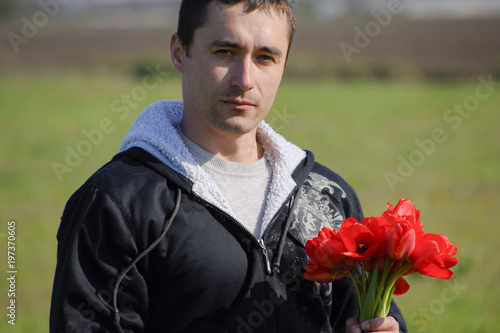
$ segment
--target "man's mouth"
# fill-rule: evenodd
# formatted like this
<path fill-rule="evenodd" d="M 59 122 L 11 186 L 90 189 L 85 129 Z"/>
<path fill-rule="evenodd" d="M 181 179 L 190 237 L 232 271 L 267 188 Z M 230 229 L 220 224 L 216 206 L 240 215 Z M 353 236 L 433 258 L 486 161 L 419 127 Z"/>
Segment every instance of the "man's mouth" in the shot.
<path fill-rule="evenodd" d="M 230 100 L 223 100 L 224 103 L 233 109 L 244 111 L 250 110 L 256 106 L 256 104 L 250 101 L 242 99 L 234 99 Z"/>

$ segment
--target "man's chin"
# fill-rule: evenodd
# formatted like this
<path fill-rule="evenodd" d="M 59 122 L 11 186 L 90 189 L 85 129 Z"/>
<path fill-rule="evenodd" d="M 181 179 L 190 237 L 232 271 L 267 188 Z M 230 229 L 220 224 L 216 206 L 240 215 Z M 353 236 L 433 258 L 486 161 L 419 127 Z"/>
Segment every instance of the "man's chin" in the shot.
<path fill-rule="evenodd" d="M 222 123 L 217 126 L 217 129 L 223 132 L 231 134 L 243 135 L 251 132 L 257 127 L 258 123 L 253 122 L 251 123 L 247 121 L 237 121 L 239 122 L 231 121 L 227 121 Z"/>

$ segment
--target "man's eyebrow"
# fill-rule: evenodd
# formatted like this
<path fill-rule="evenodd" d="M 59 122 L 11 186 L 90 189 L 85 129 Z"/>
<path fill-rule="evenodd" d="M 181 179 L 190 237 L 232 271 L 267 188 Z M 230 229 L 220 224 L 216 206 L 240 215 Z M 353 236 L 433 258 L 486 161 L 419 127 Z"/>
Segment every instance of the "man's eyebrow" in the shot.
<path fill-rule="evenodd" d="M 271 46 L 267 47 L 264 47 L 260 48 L 260 50 L 273 55 L 280 57 L 283 53 L 280 48 Z"/>
<path fill-rule="evenodd" d="M 241 45 L 235 42 L 223 39 L 218 39 L 213 41 L 208 45 L 215 47 L 222 47 L 237 48 L 241 48 Z"/>
<path fill-rule="evenodd" d="M 242 49 L 243 47 L 239 43 L 228 40 L 222 39 L 218 39 L 213 41 L 209 44 L 209 45 L 213 47 L 225 47 L 237 49 Z M 276 56 L 281 56 L 283 53 L 280 48 L 272 46 L 264 46 L 260 48 L 259 49 L 259 50 Z"/>

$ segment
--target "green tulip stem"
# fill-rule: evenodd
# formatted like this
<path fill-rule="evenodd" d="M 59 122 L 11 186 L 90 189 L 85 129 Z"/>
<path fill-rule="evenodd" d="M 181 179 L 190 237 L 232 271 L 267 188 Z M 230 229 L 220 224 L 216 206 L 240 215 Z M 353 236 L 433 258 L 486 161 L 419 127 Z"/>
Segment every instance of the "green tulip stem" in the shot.
<path fill-rule="evenodd" d="M 361 313 L 361 309 L 362 301 L 360 291 L 358 285 L 358 283 L 350 271 L 348 267 L 344 266 L 346 265 L 342 263 L 343 266 L 347 274 L 347 275 L 352 281 L 356 291 L 358 302 L 358 306 Z"/>
<path fill-rule="evenodd" d="M 380 304 L 383 294 L 385 288 L 385 284 L 389 273 L 390 268 L 392 265 L 392 260 L 387 256 L 386 256 L 382 272 L 382 275 L 375 300 L 376 303 L 374 305 L 375 309 L 375 314 L 379 314 L 381 313 L 380 309 L 382 304 Z M 377 259 L 376 265 L 374 269 L 371 274 L 378 274 L 378 265 L 379 261 Z M 391 265 L 388 265 L 390 261 Z"/>
<path fill-rule="evenodd" d="M 362 270 L 361 274 L 362 274 L 361 279 L 362 283 L 363 295 L 364 298 L 366 295 L 366 273 L 364 265 L 364 262 L 361 262 L 361 266 Z"/>
<path fill-rule="evenodd" d="M 384 288 L 380 288 L 384 290 L 383 291 L 381 307 L 377 312 L 379 312 L 381 316 L 385 317 L 388 313 L 390 308 L 390 304 L 392 299 L 392 295 L 395 289 L 395 282 L 401 277 L 409 270 L 413 267 L 412 262 L 406 261 L 398 264 L 399 268 L 394 272 L 386 282 Z"/>

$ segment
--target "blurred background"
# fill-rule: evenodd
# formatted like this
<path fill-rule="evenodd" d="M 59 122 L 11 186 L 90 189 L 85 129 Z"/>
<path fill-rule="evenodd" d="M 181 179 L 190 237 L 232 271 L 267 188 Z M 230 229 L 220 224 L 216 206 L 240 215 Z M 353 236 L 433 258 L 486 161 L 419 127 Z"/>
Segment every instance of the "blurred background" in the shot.
<path fill-rule="evenodd" d="M 497 212 L 500 189 L 500 2 L 494 0 L 295 0 L 299 24 L 283 83 L 267 121 L 289 140 L 314 152 L 317 160 L 341 174 L 357 190 L 367 216 L 381 215 L 387 201 L 396 204 L 400 197 L 410 198 L 421 212 L 426 231 L 447 235 L 458 248 L 459 265 L 454 268 L 455 276 L 447 281 L 410 275 L 411 291 L 396 298 L 412 332 L 495 332 L 500 292 L 493 286 L 500 271 L 500 262 L 493 245 L 500 233 Z M 49 308 L 57 245 L 56 236 L 60 216 L 68 198 L 93 172 L 112 157 L 136 116 L 149 104 L 160 99 L 181 99 L 179 75 L 171 68 L 168 48 L 171 34 L 175 31 L 179 1 L 73 0 L 0 0 L 0 177 L 0 306 L 0 332 L 47 332 Z M 16 284 L 15 297 L 9 296 L 7 251 L 8 221 L 16 223 L 15 252 Z M 16 302 L 16 326 L 8 324 L 7 308 L 13 298 Z"/>

